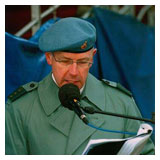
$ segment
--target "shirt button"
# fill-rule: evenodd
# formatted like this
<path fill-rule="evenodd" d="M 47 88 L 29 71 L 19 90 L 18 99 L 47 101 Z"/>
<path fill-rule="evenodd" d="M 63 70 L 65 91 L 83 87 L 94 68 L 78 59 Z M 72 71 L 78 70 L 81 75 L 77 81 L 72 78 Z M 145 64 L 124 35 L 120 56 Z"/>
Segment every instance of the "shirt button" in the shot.
<path fill-rule="evenodd" d="M 33 83 L 31 83 L 30 86 L 32 88 L 36 85 Z"/>

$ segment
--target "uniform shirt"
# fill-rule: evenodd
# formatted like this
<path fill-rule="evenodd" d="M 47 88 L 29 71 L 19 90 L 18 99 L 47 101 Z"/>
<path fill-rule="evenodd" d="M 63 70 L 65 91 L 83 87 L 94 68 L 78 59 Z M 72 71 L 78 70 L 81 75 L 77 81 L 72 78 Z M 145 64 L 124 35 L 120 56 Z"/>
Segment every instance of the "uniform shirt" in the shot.
<path fill-rule="evenodd" d="M 13 100 L 8 100 L 6 107 L 6 133 L 5 140 L 6 154 L 19 154 L 48 155 L 61 155 L 65 154 L 69 155 L 73 154 L 78 155 L 82 154 L 82 153 L 90 139 L 105 138 L 109 139 L 120 138 L 126 138 L 128 135 L 99 131 L 84 124 L 74 112 L 62 106 L 59 101 L 58 94 L 59 89 L 53 80 L 51 74 L 50 74 L 39 83 L 28 83 L 22 87 L 28 92 Z M 130 96 L 116 88 L 110 86 L 103 82 L 98 80 L 90 74 L 89 74 L 87 78 L 86 84 L 82 94 L 81 95 L 81 104 L 84 106 L 91 106 L 99 110 L 141 117 L 140 113 L 136 105 Z M 141 122 L 138 121 L 121 118 L 110 116 L 96 114 L 94 115 L 87 115 L 91 123 L 98 127 L 113 130 L 137 132 Z M 150 139 L 141 153 L 142 154 L 154 154 L 154 146 Z"/>

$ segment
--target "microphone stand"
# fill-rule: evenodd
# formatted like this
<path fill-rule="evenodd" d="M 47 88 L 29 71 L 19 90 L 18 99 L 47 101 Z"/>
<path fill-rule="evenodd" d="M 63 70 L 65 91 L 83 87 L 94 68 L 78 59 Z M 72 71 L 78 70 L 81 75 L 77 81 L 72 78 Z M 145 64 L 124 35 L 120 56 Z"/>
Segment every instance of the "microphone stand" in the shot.
<path fill-rule="evenodd" d="M 129 116 L 115 113 L 108 112 L 96 110 L 94 108 L 90 107 L 80 107 L 84 110 L 83 111 L 89 114 L 94 114 L 95 113 L 107 115 L 119 117 L 124 118 L 130 119 L 143 121 L 148 122 L 152 122 L 150 123 L 155 124 L 154 116 L 152 113 L 152 119 L 141 118 L 133 116 Z"/>

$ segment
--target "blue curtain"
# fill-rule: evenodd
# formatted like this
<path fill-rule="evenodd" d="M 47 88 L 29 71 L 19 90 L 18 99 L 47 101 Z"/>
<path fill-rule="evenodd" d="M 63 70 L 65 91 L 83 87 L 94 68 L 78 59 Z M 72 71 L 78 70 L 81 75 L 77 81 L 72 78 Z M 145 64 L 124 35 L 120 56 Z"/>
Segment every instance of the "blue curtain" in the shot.
<path fill-rule="evenodd" d="M 90 19 L 86 19 L 89 21 L 96 27 L 97 31 L 97 39 L 96 46 L 98 50 L 94 58 L 94 64 L 91 69 L 90 72 L 94 75 L 99 79 L 105 78 L 112 81 L 119 82 L 132 92 L 136 102 L 143 116 L 147 118 L 151 118 L 151 114 L 155 109 L 155 41 L 155 37 L 154 28 L 149 27 L 143 24 L 132 17 L 120 15 L 112 12 L 105 9 L 105 10 L 98 8 L 94 8 L 93 13 L 94 17 Z M 6 61 L 5 65 L 6 71 L 5 83 L 6 91 L 6 101 L 8 95 L 16 89 L 17 87 L 30 81 L 40 81 L 44 76 L 48 74 L 51 70 L 50 66 L 47 65 L 44 54 L 38 48 L 38 40 L 41 34 L 55 22 L 54 20 L 50 20 L 44 24 L 30 40 L 25 40 L 6 33 L 5 43 L 6 57 L 5 56 Z"/>
<path fill-rule="evenodd" d="M 7 96 L 11 93 L 17 88 L 21 85 L 31 81 L 40 81 L 45 75 L 49 73 L 51 69 L 49 65 L 47 65 L 47 63 L 45 59 L 45 55 L 38 48 L 37 43 L 19 38 L 16 37 L 7 33 L 5 35 L 5 97 L 7 101 Z"/>
<path fill-rule="evenodd" d="M 97 45 L 98 51 L 97 55 L 99 75 L 95 74 L 96 69 L 94 68 L 90 71 L 93 73 L 100 79 L 103 78 L 110 79 L 108 80 L 119 82 L 132 92 L 137 104 L 138 105 L 143 116 L 146 117 L 151 118 L 151 112 L 154 112 L 155 104 L 155 39 L 154 28 L 151 28 L 139 22 L 135 19 L 131 17 L 127 16 L 122 16 L 112 12 L 101 9 L 95 9 L 94 12 L 95 17 L 93 23 L 97 30 Z"/>

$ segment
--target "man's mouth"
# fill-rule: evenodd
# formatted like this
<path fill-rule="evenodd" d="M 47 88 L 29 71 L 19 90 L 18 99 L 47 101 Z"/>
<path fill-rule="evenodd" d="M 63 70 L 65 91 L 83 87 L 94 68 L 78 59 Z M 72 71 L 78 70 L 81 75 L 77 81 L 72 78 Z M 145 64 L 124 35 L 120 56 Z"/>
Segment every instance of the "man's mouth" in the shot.
<path fill-rule="evenodd" d="M 78 88 L 82 88 L 80 87 L 81 85 L 81 84 L 79 80 L 76 80 L 68 79 L 64 81 L 63 85 L 66 84 L 72 83 L 73 84 L 77 86 Z"/>
<path fill-rule="evenodd" d="M 78 80 L 64 80 L 68 83 L 74 83 L 72 84 L 79 82 Z"/>

